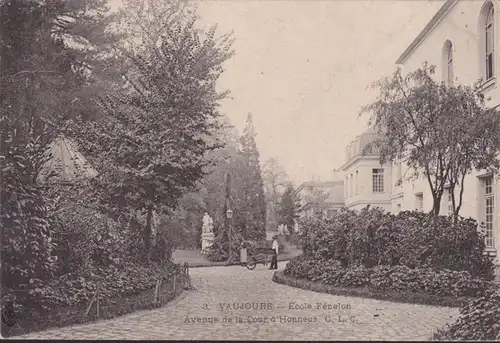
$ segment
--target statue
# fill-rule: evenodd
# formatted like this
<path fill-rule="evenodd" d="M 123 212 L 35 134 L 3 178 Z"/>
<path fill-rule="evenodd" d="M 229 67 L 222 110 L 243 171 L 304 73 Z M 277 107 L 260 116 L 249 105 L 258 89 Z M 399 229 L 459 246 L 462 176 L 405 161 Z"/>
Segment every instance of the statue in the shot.
<path fill-rule="evenodd" d="M 208 213 L 205 213 L 203 217 L 202 232 L 202 252 L 206 252 L 208 248 L 212 245 L 214 240 L 213 225 L 213 220 L 209 215 Z"/>
<path fill-rule="evenodd" d="M 203 217 L 202 232 L 207 232 L 209 229 L 210 221 L 211 219 L 207 212 L 206 211 Z"/>

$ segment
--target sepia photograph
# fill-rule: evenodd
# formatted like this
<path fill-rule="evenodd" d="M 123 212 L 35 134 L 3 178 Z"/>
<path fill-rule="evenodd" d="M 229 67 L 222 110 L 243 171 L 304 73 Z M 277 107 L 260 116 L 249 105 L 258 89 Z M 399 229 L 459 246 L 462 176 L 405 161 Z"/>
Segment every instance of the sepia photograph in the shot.
<path fill-rule="evenodd" d="M 387 341 L 500 341 L 500 84 L 500 0 L 0 0 L 0 298 L 2 339 L 14 340 Z"/>

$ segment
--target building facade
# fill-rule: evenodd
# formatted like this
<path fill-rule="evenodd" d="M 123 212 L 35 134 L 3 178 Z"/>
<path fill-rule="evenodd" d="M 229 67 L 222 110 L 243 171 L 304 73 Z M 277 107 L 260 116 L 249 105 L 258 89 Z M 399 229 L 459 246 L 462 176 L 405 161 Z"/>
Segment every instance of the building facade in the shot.
<path fill-rule="evenodd" d="M 376 132 L 371 129 L 356 137 L 346 148 L 346 159 L 341 168 L 344 174 L 344 199 L 345 207 L 354 210 L 359 210 L 369 205 L 375 207 L 379 207 L 387 211 L 391 211 L 391 203 L 389 199 L 391 193 L 392 165 L 381 165 L 379 155 L 375 149 L 370 149 L 369 145 L 376 137 Z"/>
<path fill-rule="evenodd" d="M 301 202 L 301 212 L 300 214 L 301 218 L 309 218 L 316 215 L 327 217 L 331 216 L 343 207 L 344 203 L 344 185 L 342 180 L 336 181 L 311 181 L 302 183 L 298 188 L 297 191 L 300 196 Z"/>
<path fill-rule="evenodd" d="M 404 73 L 411 72 L 421 67 L 424 61 L 436 66 L 435 78 L 446 83 L 464 84 L 471 85 L 482 78 L 482 90 L 490 107 L 497 107 L 500 103 L 500 27 L 500 2 L 496 0 L 480 1 L 448 0 L 397 60 L 396 64 L 400 66 Z M 405 210 L 414 210 L 431 211 L 433 202 L 429 186 L 426 180 L 404 181 L 404 176 L 408 169 L 403 163 L 394 164 L 378 172 L 385 178 L 382 182 L 375 174 L 378 161 L 375 156 L 349 157 L 343 167 L 346 182 L 354 182 L 354 192 L 350 185 L 346 185 L 346 206 L 353 208 L 364 207 L 357 205 L 365 204 L 378 205 L 393 213 Z M 496 256 L 496 263 L 500 262 L 496 251 L 500 246 L 500 184 L 498 175 L 492 175 L 484 171 L 474 171 L 465 179 L 463 202 L 460 215 L 464 217 L 471 217 L 485 224 L 486 232 L 486 244 L 489 255 Z M 440 214 L 446 215 L 452 212 L 451 194 L 445 191 L 442 198 Z M 378 195 L 365 191 L 371 187 L 374 191 L 377 183 L 389 187 Z M 356 171 L 360 173 L 360 185 L 356 183 Z M 369 183 L 368 174 L 372 170 L 372 179 Z M 351 145 L 362 144 L 355 141 Z M 398 182 L 403 176 L 403 182 Z M 362 175 L 361 168 L 365 169 Z"/>

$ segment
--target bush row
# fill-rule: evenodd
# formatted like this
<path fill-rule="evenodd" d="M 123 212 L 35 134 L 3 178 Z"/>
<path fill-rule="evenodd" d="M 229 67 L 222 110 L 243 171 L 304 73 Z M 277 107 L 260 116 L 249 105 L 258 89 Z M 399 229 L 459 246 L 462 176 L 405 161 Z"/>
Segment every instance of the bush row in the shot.
<path fill-rule="evenodd" d="M 492 288 L 486 291 L 482 296 L 470 302 L 460 310 L 460 314 L 456 322 L 444 329 L 439 331 L 433 336 L 433 340 L 444 341 L 450 340 L 457 341 L 469 341 L 473 340 L 488 341 L 500 341 L 500 290 Z"/>
<path fill-rule="evenodd" d="M 128 265 L 121 268 L 108 268 L 95 271 L 94 275 L 67 274 L 47 284 L 41 280 L 33 279 L 27 289 L 7 290 L 4 301 L 15 305 L 15 313 L 22 313 L 31 310 L 41 315 L 63 307 L 79 307 L 83 305 L 88 305 L 94 295 L 99 283 L 99 293 L 101 301 L 105 303 L 111 299 L 136 295 L 155 288 L 158 278 L 170 282 L 174 274 L 180 275 L 181 266 L 174 264 L 165 264 L 161 266 L 156 264 L 148 265 Z"/>
<path fill-rule="evenodd" d="M 452 218 L 444 216 L 435 217 L 430 214 L 419 212 L 403 212 L 397 215 L 386 213 L 379 209 L 370 209 L 366 208 L 358 212 L 344 209 L 331 218 L 327 219 L 314 218 L 305 220 L 301 225 L 301 237 L 304 254 L 311 260 L 320 260 L 324 261 L 335 260 L 340 262 L 343 267 L 362 265 L 367 268 L 382 265 L 396 266 L 401 265 L 411 268 L 422 267 L 440 268 L 468 272 L 473 275 L 491 279 L 493 275 L 493 264 L 490 258 L 484 255 L 484 238 L 475 220 L 459 218 L 454 222 Z"/>
<path fill-rule="evenodd" d="M 382 265 L 371 268 L 367 268 L 361 265 L 344 268 L 337 262 L 332 260 L 327 262 L 312 260 L 302 255 L 291 260 L 284 269 L 284 274 L 295 278 L 321 282 L 328 285 L 352 287 L 367 287 L 377 290 L 406 291 L 441 296 L 466 297 L 473 297 L 482 293 L 491 285 L 490 281 L 474 278 L 468 271 L 455 271 L 446 269 L 436 270 L 429 267 L 419 267 L 413 269 L 403 265 L 393 266 Z"/>

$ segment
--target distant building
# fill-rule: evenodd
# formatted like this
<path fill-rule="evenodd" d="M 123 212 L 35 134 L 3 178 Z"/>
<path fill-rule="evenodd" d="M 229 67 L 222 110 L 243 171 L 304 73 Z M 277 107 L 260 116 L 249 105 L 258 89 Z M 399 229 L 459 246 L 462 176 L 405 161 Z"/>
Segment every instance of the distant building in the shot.
<path fill-rule="evenodd" d="M 369 205 L 372 207 L 379 207 L 387 211 L 391 211 L 391 184 L 392 170 L 391 166 L 384 166 L 380 164 L 380 154 L 374 149 L 369 149 L 369 144 L 373 142 L 377 136 L 376 132 L 371 129 L 356 137 L 346 148 L 346 159 L 341 168 L 344 174 L 344 193 L 345 205 L 348 209 L 359 210 Z"/>
<path fill-rule="evenodd" d="M 302 183 L 298 188 L 297 191 L 300 196 L 301 202 L 301 218 L 308 218 L 316 215 L 320 215 L 324 217 L 329 217 L 342 208 L 344 204 L 344 182 L 340 180 L 338 181 L 311 181 Z"/>

